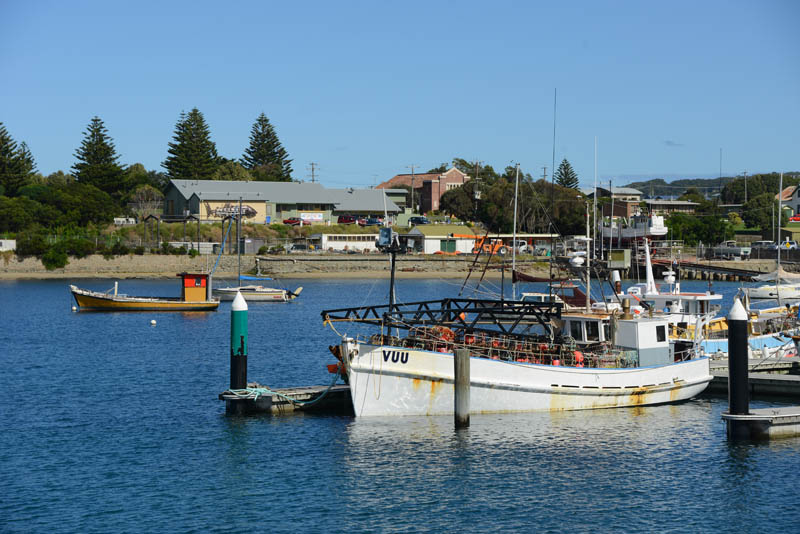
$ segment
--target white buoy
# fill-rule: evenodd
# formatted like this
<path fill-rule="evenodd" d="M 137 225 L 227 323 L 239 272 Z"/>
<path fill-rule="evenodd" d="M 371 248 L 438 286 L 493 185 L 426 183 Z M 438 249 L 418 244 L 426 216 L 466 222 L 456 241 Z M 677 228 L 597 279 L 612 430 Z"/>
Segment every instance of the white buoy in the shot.
<path fill-rule="evenodd" d="M 77 307 L 76 306 L 72 306 L 71 309 L 73 312 L 77 311 Z"/>
<path fill-rule="evenodd" d="M 151 320 L 150 323 L 151 326 L 156 326 L 156 320 Z"/>

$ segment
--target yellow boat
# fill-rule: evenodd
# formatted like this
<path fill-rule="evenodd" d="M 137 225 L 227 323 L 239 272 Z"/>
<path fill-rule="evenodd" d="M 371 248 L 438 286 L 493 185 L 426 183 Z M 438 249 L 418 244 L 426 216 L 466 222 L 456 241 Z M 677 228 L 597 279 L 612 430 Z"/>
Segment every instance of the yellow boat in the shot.
<path fill-rule="evenodd" d="M 70 285 L 71 291 L 79 308 L 84 311 L 215 311 L 219 305 L 219 299 L 211 298 L 211 289 L 210 276 L 205 274 L 184 273 L 176 275 L 182 279 L 182 289 L 180 297 L 158 297 L 130 296 L 117 293 L 117 283 L 113 292 L 99 292 L 83 289 Z"/>

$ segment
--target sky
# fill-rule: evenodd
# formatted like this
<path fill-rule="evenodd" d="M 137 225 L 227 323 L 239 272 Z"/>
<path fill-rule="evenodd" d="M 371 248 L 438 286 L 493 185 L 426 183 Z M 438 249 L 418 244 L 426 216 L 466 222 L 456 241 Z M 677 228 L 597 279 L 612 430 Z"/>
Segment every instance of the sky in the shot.
<path fill-rule="evenodd" d="M 220 156 L 239 158 L 247 146 L 252 125 L 260 112 L 266 113 L 293 162 L 295 180 L 310 180 L 313 161 L 318 179 L 327 187 L 372 186 L 400 173 L 423 172 L 458 157 L 491 165 L 497 170 L 519 162 L 523 171 L 539 176 L 566 157 L 586 187 L 597 180 L 621 186 L 638 178 L 717 177 L 759 172 L 800 171 L 800 1 L 787 1 L 553 2 L 464 1 L 338 2 L 74 1 L 0 0 L 0 120 L 14 139 L 28 143 L 41 174 L 69 169 L 92 116 L 101 117 L 124 164 L 142 163 L 149 170 L 161 170 L 180 113 L 196 107 L 204 114 Z"/>

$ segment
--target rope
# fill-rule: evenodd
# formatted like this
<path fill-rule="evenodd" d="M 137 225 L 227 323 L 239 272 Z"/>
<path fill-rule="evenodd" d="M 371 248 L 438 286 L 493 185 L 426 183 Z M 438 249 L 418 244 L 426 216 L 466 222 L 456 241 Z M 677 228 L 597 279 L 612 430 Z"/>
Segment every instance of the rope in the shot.
<path fill-rule="evenodd" d="M 229 226 L 223 238 L 220 248 L 220 253 L 219 253 L 214 266 L 210 274 L 212 276 L 215 272 L 222 254 L 224 250 L 224 246 L 232 226 L 234 219 L 232 217 Z"/>
<path fill-rule="evenodd" d="M 270 389 L 265 387 L 261 388 L 249 388 L 233 390 L 228 391 L 239 398 L 250 398 L 254 395 L 253 400 L 257 400 L 261 395 L 273 395 L 284 399 L 296 405 L 306 406 L 310 406 L 322 400 L 330 391 L 336 383 L 340 375 L 337 367 L 337 372 L 334 376 L 334 379 L 328 387 L 314 399 L 306 401 L 299 401 L 279 392 Z"/>

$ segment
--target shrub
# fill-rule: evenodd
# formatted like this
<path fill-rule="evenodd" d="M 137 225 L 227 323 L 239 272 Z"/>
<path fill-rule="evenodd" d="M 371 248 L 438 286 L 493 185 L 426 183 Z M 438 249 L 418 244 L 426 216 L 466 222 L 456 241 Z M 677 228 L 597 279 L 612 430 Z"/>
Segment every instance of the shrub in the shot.
<path fill-rule="evenodd" d="M 47 270 L 52 270 L 65 267 L 68 262 L 67 254 L 63 247 L 57 245 L 52 247 L 43 254 L 41 258 L 42 263 Z"/>
<path fill-rule="evenodd" d="M 71 238 L 63 242 L 65 252 L 70 256 L 78 258 L 84 258 L 95 251 L 95 246 L 93 242 L 86 239 L 78 238 Z"/>
<path fill-rule="evenodd" d="M 196 249 L 193 248 L 189 250 L 188 255 L 192 258 L 194 258 L 198 256 L 199 255 L 199 251 Z"/>
<path fill-rule="evenodd" d="M 265 245 L 260 247 L 257 253 L 259 255 L 264 255 L 268 253 L 269 252 L 269 248 Z"/>
<path fill-rule="evenodd" d="M 20 232 L 17 237 L 16 253 L 19 258 L 23 258 L 33 256 L 40 258 L 48 251 L 49 247 L 45 237 L 42 233 L 34 232 Z"/>
<path fill-rule="evenodd" d="M 134 248 L 134 253 L 137 255 L 144 255 L 145 249 L 143 246 L 138 246 Z"/>
<path fill-rule="evenodd" d="M 111 253 L 115 255 L 126 255 L 130 253 L 130 249 L 125 245 L 120 242 L 118 242 L 113 245 L 111 249 Z"/>

